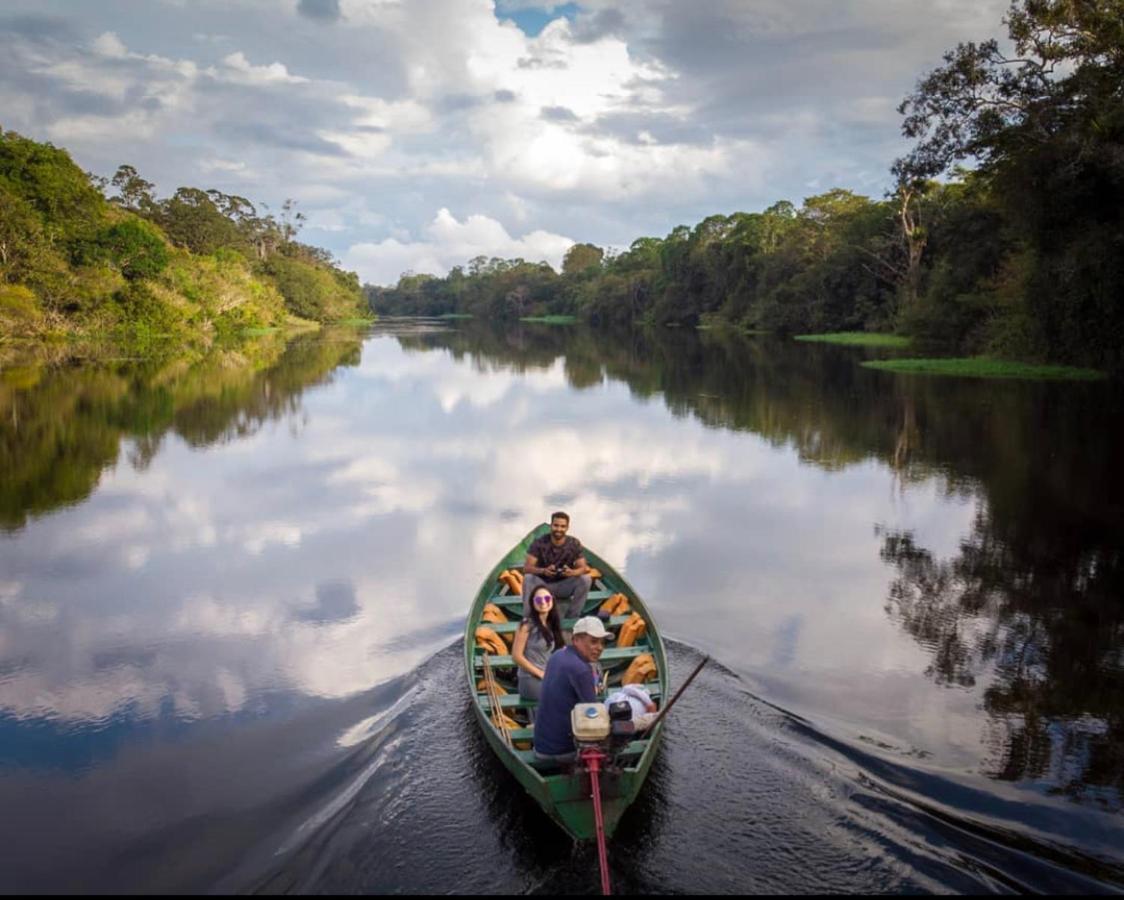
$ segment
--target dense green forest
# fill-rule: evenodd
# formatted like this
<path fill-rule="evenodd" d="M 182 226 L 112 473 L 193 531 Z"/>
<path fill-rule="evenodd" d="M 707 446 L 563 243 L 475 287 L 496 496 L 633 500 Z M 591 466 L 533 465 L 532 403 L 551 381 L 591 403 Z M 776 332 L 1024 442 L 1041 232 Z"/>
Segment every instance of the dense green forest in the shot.
<path fill-rule="evenodd" d="M 848 330 L 896 331 L 935 351 L 1086 365 L 1124 374 L 1124 0 L 1015 0 L 1005 18 L 1011 49 L 994 40 L 959 45 L 902 103 L 903 131 L 916 145 L 892 167 L 894 191 L 877 200 L 839 188 L 804 200 L 799 206 L 783 200 L 762 211 L 711 216 L 693 227 L 680 226 L 663 238 L 643 237 L 621 253 L 582 243 L 571 247 L 558 274 L 547 263 L 478 258 L 442 277 L 407 273 L 394 288 L 367 288 L 374 309 L 385 314 L 468 314 L 496 318 L 568 313 L 599 324 L 725 324 L 784 333 Z"/>
<path fill-rule="evenodd" d="M 0 338 L 88 335 L 122 338 L 179 337 L 218 334 L 311 321 L 326 323 L 370 314 L 356 274 L 340 270 L 327 252 L 295 240 L 303 219 L 288 200 L 277 218 L 241 197 L 183 187 L 166 199 L 155 197 L 152 184 L 124 164 L 109 181 L 83 172 L 63 149 L 0 130 Z"/>

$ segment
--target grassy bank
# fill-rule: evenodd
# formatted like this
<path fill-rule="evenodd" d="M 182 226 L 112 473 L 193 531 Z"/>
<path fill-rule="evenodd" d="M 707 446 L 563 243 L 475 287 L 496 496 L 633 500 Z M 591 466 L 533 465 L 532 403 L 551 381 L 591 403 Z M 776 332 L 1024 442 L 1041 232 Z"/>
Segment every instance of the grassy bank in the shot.
<path fill-rule="evenodd" d="M 577 317 L 572 315 L 547 315 L 543 316 L 520 317 L 520 321 L 525 322 L 531 322 L 554 325 L 572 324 L 577 322 Z"/>
<path fill-rule="evenodd" d="M 1031 364 L 993 359 L 985 357 L 963 358 L 901 359 L 868 361 L 861 363 L 864 367 L 902 373 L 982 378 L 995 378 L 1043 380 L 1077 380 L 1088 381 L 1105 379 L 1108 375 L 1097 370 L 1067 366 Z"/>
<path fill-rule="evenodd" d="M 893 334 L 868 332 L 837 332 L 833 333 L 795 335 L 794 339 L 799 341 L 816 342 L 855 346 L 890 347 L 898 348 L 908 346 L 910 342 L 908 338 Z"/>

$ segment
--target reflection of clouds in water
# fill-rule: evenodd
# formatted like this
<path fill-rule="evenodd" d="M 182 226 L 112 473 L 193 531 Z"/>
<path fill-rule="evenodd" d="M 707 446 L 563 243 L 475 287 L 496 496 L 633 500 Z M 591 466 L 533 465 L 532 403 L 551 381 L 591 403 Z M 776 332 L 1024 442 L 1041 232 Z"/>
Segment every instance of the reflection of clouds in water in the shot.
<path fill-rule="evenodd" d="M 889 638 L 882 606 L 888 574 L 880 567 L 874 522 L 896 523 L 903 513 L 882 466 L 870 462 L 827 475 L 753 434 L 708 429 L 696 420 L 676 418 L 659 402 L 638 403 L 622 383 L 605 383 L 576 394 L 566 384 L 562 361 L 523 373 L 454 360 L 448 352 L 404 352 L 392 338 L 368 341 L 361 364 L 301 398 L 308 425 L 297 440 L 279 423 L 267 423 L 249 437 L 199 452 L 170 437 L 144 473 L 119 465 L 85 504 L 31 524 L 18 542 L 0 545 L 0 564 L 15 576 L 0 589 L 0 663 L 10 669 L 0 682 L 0 708 L 17 715 L 95 722 L 126 710 L 152 716 L 169 701 L 182 719 L 250 710 L 266 691 L 291 690 L 319 697 L 343 697 L 408 670 L 446 640 L 495 560 L 566 497 L 575 535 L 623 571 L 654 606 L 666 631 L 716 650 L 737 666 L 876 673 L 917 669 L 920 652 L 913 643 Z M 967 529 L 972 506 L 944 505 L 928 482 L 907 488 L 912 505 L 931 510 L 927 540 L 946 541 Z M 775 643 L 749 636 L 787 634 L 783 656 L 769 660 Z"/>

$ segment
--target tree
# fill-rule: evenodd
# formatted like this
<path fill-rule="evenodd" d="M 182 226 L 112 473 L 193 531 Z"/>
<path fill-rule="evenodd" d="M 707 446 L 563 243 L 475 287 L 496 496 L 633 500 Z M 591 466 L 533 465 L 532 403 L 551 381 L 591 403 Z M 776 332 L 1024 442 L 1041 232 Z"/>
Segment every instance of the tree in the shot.
<path fill-rule="evenodd" d="M 155 185 L 151 182 L 141 178 L 134 167 L 124 164 L 119 166 L 110 183 L 117 189 L 119 196 L 114 200 L 127 209 L 147 215 L 152 213 L 156 206 L 153 193 Z"/>
<path fill-rule="evenodd" d="M 994 322 L 997 348 L 1010 355 L 1030 356 L 1124 371 L 1124 256 L 1120 252 L 1124 231 L 1124 0 L 1015 0 L 1004 19 L 1015 53 L 1008 56 L 995 40 L 960 45 L 902 102 L 903 132 L 918 141 L 912 151 L 894 164 L 894 174 L 906 189 L 946 172 L 958 160 L 977 160 L 1001 208 L 1003 220 L 1011 232 L 1011 272 L 1018 272 L 1017 291 Z M 911 229 L 909 217 L 903 215 L 903 229 Z"/>
<path fill-rule="evenodd" d="M 163 239 L 153 226 L 137 218 L 130 218 L 110 226 L 99 235 L 96 242 L 99 253 L 113 263 L 125 278 L 130 280 L 153 277 L 161 272 L 168 264 L 168 253 Z"/>
<path fill-rule="evenodd" d="M 222 247 L 238 245 L 240 235 L 234 223 L 221 212 L 207 192 L 196 188 L 180 187 L 172 197 L 162 202 L 159 207 L 159 223 L 174 242 L 196 253 L 209 254 Z"/>
<path fill-rule="evenodd" d="M 943 56 L 945 65 L 928 74 L 899 106 L 905 136 L 919 141 L 915 149 L 893 165 L 900 182 L 932 177 L 945 172 L 955 161 L 974 157 L 986 165 L 1040 147 L 1061 135 L 1085 148 L 1095 137 L 1081 124 L 1120 107 L 1120 86 L 1124 77 L 1124 0 L 1014 0 L 1004 21 L 1016 52 L 1009 58 L 994 39 L 980 43 L 963 43 Z"/>
<path fill-rule="evenodd" d="M 571 246 L 567 251 L 563 259 L 562 270 L 564 275 L 575 275 L 600 270 L 605 251 L 590 243 L 578 243 Z"/>

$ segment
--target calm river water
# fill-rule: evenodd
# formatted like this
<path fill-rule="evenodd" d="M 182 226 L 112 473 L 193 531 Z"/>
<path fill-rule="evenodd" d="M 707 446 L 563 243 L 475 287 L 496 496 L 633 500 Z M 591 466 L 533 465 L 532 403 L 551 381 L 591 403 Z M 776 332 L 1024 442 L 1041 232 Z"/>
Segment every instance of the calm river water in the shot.
<path fill-rule="evenodd" d="M 572 514 L 572 532 L 627 575 L 670 636 L 673 686 L 704 653 L 713 660 L 676 708 L 652 774 L 610 848 L 617 889 L 635 892 L 1124 891 L 1124 402 L 1111 386 L 906 378 L 859 367 L 866 351 L 676 329 L 611 337 L 578 328 L 397 322 L 369 331 L 259 340 L 188 357 L 8 365 L 0 379 L 0 890 L 21 891 L 505 892 L 590 893 L 598 889 L 596 851 L 572 845 L 521 792 L 475 732 L 457 646 L 470 600 L 495 560 L 557 507 Z"/>

